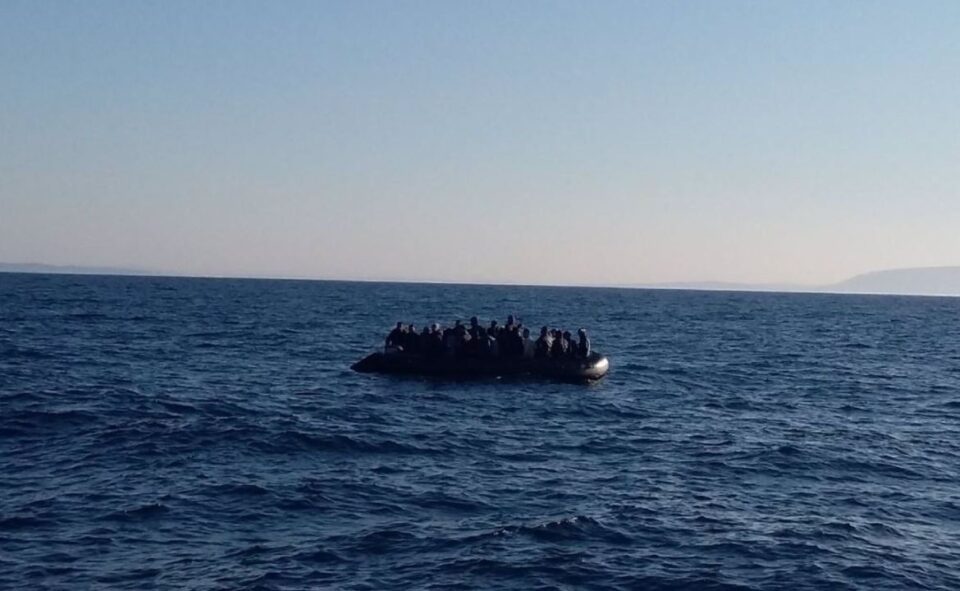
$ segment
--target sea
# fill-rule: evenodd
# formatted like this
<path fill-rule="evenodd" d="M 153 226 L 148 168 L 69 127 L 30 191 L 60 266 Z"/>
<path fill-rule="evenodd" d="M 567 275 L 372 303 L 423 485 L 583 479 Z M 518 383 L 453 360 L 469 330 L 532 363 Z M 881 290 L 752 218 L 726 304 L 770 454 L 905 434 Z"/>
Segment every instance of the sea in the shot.
<path fill-rule="evenodd" d="M 205 590 L 408 589 L 841 590 L 960 589 L 960 298 L 229 279 L 0 274 L 0 589 L 188 589 Z M 394 322 L 449 323 L 472 316 L 503 321 L 511 313 L 531 327 L 585 328 L 612 365 L 608 377 L 590 386 L 523 379 L 454 380 L 358 374 L 349 365 L 379 347 Z"/>

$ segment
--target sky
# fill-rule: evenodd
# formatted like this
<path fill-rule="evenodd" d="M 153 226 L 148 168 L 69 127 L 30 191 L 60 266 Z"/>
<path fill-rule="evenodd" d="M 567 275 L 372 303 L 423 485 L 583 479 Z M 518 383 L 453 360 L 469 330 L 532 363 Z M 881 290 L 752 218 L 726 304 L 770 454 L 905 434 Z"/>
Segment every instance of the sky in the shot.
<path fill-rule="evenodd" d="M 3 0 L 0 4 L 0 262 L 128 267 L 182 274 L 549 284 L 638 284 L 689 281 L 820 284 L 876 269 L 960 264 L 960 2 L 947 1 L 504 1 L 258 2 Z"/>

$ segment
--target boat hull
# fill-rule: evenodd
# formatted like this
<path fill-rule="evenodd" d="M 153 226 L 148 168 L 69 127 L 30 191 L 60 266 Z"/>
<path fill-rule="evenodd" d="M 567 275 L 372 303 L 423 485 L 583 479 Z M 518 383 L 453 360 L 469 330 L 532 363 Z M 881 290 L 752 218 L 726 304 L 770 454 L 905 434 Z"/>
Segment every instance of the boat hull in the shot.
<path fill-rule="evenodd" d="M 379 352 L 370 355 L 351 366 L 353 370 L 364 373 L 376 373 L 439 376 L 457 378 L 515 376 L 530 375 L 565 381 L 584 382 L 597 380 L 605 376 L 609 369 L 609 360 L 604 356 L 594 352 L 586 359 L 529 359 L 437 358 L 398 353 L 387 354 Z"/>

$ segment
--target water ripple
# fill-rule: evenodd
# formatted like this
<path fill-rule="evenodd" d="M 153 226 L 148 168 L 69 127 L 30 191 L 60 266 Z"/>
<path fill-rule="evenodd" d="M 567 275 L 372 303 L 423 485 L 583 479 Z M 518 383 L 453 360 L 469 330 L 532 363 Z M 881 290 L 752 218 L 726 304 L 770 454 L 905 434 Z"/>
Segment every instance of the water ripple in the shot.
<path fill-rule="evenodd" d="M 960 316 L 952 299 L 266 281 L 0 275 L 0 588 L 222 589 L 424 588 L 736 590 L 960 588 L 960 399 Z M 513 312 L 533 323 L 591 328 L 595 345 L 615 360 L 609 378 L 588 388 L 526 380 L 450 381 L 358 375 L 348 369 L 398 318 L 418 322 Z"/>

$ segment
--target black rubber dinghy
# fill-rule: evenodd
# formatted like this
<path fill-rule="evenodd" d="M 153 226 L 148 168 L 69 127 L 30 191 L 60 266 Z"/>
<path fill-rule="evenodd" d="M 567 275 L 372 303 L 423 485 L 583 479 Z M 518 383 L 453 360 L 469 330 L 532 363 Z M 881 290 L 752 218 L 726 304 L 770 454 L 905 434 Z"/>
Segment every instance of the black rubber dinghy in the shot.
<path fill-rule="evenodd" d="M 413 354 L 375 352 L 351 366 L 356 372 L 437 376 L 456 378 L 518 376 L 527 375 L 572 382 L 588 382 L 598 380 L 609 371 L 609 361 L 604 355 L 595 352 L 585 359 L 574 358 L 552 359 L 497 359 L 429 357 Z"/>

